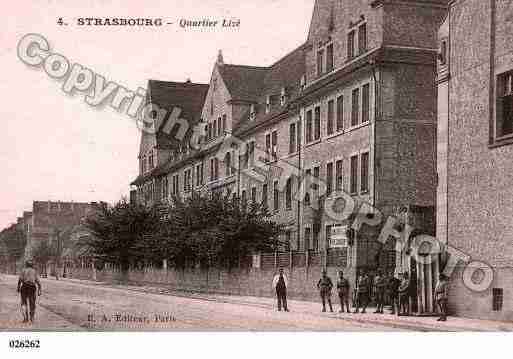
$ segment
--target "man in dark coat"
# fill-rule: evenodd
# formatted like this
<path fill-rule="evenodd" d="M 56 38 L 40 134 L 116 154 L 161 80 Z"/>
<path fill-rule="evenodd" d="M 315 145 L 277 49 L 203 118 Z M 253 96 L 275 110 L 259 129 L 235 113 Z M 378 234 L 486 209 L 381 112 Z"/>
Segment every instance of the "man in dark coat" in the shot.
<path fill-rule="evenodd" d="M 362 314 L 366 313 L 366 308 L 368 304 L 369 300 L 370 284 L 370 280 L 367 274 L 365 273 L 359 277 L 357 284 L 357 298 L 356 309 L 353 313 L 359 313 L 359 308 L 362 307 Z"/>
<path fill-rule="evenodd" d="M 409 276 L 407 272 L 405 272 L 404 271 L 402 280 L 398 290 L 399 292 L 400 311 L 399 315 L 403 315 L 408 316 L 410 315 L 410 302 L 409 304 L 410 292 L 411 292 Z"/>
<path fill-rule="evenodd" d="M 340 301 L 340 307 L 341 305 L 340 313 L 344 313 L 344 304 L 346 305 L 347 313 L 350 313 L 349 304 L 349 281 L 345 278 L 344 277 L 343 271 L 339 271 L 339 277 L 337 281 L 337 289 Z"/>
<path fill-rule="evenodd" d="M 330 308 L 330 312 L 333 312 L 332 304 L 331 299 L 331 293 L 333 286 L 333 284 L 330 277 L 327 276 L 326 268 L 322 271 L 322 275 L 317 284 L 317 288 L 319 289 L 323 307 L 322 312 L 326 312 L 326 300 L 327 300 Z"/>
<path fill-rule="evenodd" d="M 448 294 L 449 286 L 447 278 L 444 274 L 440 274 L 438 282 L 435 289 L 435 298 L 436 302 L 439 307 L 440 311 L 440 317 L 438 321 L 447 321 L 447 312 Z"/>
<path fill-rule="evenodd" d="M 36 289 L 37 291 L 37 295 L 41 296 L 41 285 L 37 273 L 33 267 L 33 263 L 29 260 L 25 263 L 25 267 L 20 274 L 18 283 L 17 288 L 17 292 L 19 292 L 21 297 L 21 305 L 23 317 L 24 317 L 23 322 L 33 322 L 36 308 Z"/>
<path fill-rule="evenodd" d="M 391 307 L 391 314 L 396 314 L 396 307 L 397 309 L 397 314 L 399 314 L 400 310 L 400 308 L 398 300 L 398 289 L 401 283 L 399 279 L 394 276 L 394 272 L 391 272 L 388 279 L 387 286 L 387 294 L 390 301 Z M 399 273 L 400 277 L 403 274 Z"/>
<path fill-rule="evenodd" d="M 274 276 L 272 285 L 276 292 L 277 299 L 278 305 L 278 311 L 281 311 L 282 305 L 285 312 L 288 312 L 287 299 L 286 297 L 287 293 L 288 281 L 286 276 L 283 272 L 283 268 L 279 268 L 279 273 Z"/>
<path fill-rule="evenodd" d="M 375 313 L 383 314 L 383 308 L 385 299 L 385 295 L 386 279 L 383 275 L 381 271 L 379 270 L 374 280 L 374 290 L 376 303 L 377 307 Z"/>

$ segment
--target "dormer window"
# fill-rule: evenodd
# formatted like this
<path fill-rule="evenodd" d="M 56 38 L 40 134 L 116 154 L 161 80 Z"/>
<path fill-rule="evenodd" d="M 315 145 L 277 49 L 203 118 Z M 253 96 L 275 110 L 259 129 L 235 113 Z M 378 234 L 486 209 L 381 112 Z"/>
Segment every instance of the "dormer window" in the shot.
<path fill-rule="evenodd" d="M 284 106 L 287 100 L 287 96 L 285 87 L 283 87 L 281 91 L 280 101 L 280 105 L 283 106 Z"/>
<path fill-rule="evenodd" d="M 250 107 L 250 112 L 249 116 L 250 120 L 254 120 L 256 117 L 256 108 L 255 104 L 251 104 Z"/>
<path fill-rule="evenodd" d="M 266 98 L 266 114 L 270 112 L 271 110 L 271 97 L 269 94 Z"/>
<path fill-rule="evenodd" d="M 300 81 L 300 86 L 302 92 L 306 86 L 306 75 L 302 75 Z"/>

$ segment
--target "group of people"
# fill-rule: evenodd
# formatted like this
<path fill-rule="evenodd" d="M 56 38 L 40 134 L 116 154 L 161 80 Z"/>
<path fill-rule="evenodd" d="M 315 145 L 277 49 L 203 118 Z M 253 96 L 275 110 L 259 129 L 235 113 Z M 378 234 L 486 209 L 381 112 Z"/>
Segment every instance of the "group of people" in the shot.
<path fill-rule="evenodd" d="M 399 273 L 397 278 L 392 271 L 385 276 L 379 269 L 374 278 L 371 278 L 368 273 L 364 272 L 359 275 L 356 282 L 355 295 L 353 299 L 353 305 L 355 309 L 352 313 L 365 313 L 371 299 L 373 297 L 376 305 L 376 309 L 374 313 L 383 314 L 385 305 L 387 300 L 391 307 L 391 314 L 396 314 L 400 316 L 407 316 L 411 314 L 410 299 L 417 294 L 407 272 Z M 448 284 L 447 278 L 441 273 L 434 293 L 436 302 L 440 311 L 440 316 L 439 321 L 446 321 L 447 316 Z M 288 311 L 286 295 L 287 297 L 288 280 L 281 267 L 273 279 L 273 287 L 276 292 L 278 303 L 278 311 L 281 311 L 282 307 L 286 311 Z M 322 303 L 322 312 L 326 312 L 326 302 L 333 313 L 333 307 L 331 299 L 332 292 L 334 285 L 326 270 L 323 270 L 317 285 L 320 295 Z M 336 288 L 340 302 L 340 313 L 344 312 L 351 313 L 349 305 L 350 289 L 349 281 L 344 276 L 343 271 L 339 271 L 339 275 L 336 284 Z"/>

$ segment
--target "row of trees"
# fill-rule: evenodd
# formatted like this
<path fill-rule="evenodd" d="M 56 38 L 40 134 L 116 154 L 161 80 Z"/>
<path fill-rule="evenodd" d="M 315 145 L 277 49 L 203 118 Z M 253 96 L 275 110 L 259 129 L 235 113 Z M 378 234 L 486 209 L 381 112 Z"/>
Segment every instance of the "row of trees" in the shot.
<path fill-rule="evenodd" d="M 231 268 L 237 266 L 241 259 L 258 252 L 274 251 L 281 247 L 289 245 L 280 239 L 285 230 L 284 226 L 271 220 L 268 208 L 259 203 L 249 203 L 236 198 L 210 193 L 194 193 L 191 197 L 184 200 L 176 198 L 170 206 L 163 211 L 161 207 L 150 207 L 139 204 L 132 204 L 123 199 L 112 207 L 104 203 L 98 206 L 96 213 L 87 219 L 86 225 L 93 235 L 84 244 L 95 259 L 102 261 L 117 264 L 125 271 L 132 265 L 140 262 L 161 263 L 166 260 L 175 267 L 184 267 L 189 263 L 200 264 L 204 266 L 221 266 Z"/>

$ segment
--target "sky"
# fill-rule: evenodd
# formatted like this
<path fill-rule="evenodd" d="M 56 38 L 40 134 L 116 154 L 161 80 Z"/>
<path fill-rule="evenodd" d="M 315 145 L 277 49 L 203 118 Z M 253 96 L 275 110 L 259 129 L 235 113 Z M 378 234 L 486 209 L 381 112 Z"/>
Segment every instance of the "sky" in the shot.
<path fill-rule="evenodd" d="M 189 77 L 193 82 L 208 83 L 219 48 L 223 51 L 225 63 L 268 66 L 306 40 L 314 0 L 160 0 L 131 1 L 111 0 L 93 0 L 76 2 L 60 0 L 35 1 L 18 0 L 3 8 L 4 17 L 0 25 L 0 65 L 2 77 L 0 84 L 0 116 L 5 128 L 0 133 L 0 229 L 16 221 L 16 217 L 31 209 L 33 200 L 71 201 L 80 202 L 101 201 L 114 202 L 129 193 L 131 181 L 137 176 L 138 166 L 137 157 L 140 138 L 140 133 L 134 121 L 124 113 L 120 113 L 109 107 L 94 108 L 85 103 L 83 93 L 78 92 L 71 96 L 62 91 L 63 82 L 52 78 L 41 68 L 28 67 L 17 56 L 17 45 L 25 34 L 34 33 L 42 35 L 48 40 L 51 52 L 59 53 L 68 59 L 71 64 L 78 63 L 107 79 L 132 90 L 146 86 L 148 79 L 175 81 L 186 81 Z M 161 18 L 174 24 L 158 27 L 105 27 L 77 26 L 77 18 L 104 17 Z M 184 29 L 179 26 L 180 19 L 203 20 L 240 19 L 240 27 L 231 29 Z M 69 25 L 58 25 L 59 18 Z"/>

